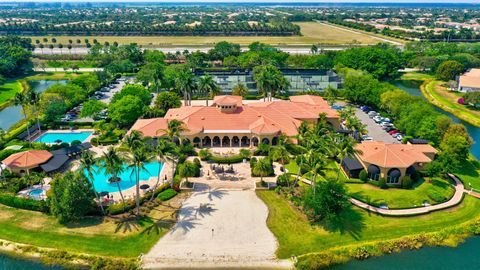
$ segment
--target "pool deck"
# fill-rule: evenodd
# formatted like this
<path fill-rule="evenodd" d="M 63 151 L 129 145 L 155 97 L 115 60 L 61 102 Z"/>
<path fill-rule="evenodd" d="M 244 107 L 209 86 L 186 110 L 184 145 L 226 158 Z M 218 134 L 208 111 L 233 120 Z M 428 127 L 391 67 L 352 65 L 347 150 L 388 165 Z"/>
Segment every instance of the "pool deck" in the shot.
<path fill-rule="evenodd" d="M 44 200 L 47 198 L 46 193 L 50 188 L 50 185 L 48 184 L 40 185 L 39 183 L 38 185 L 34 185 L 21 191 L 17 193 L 17 195 L 26 198 L 30 198 L 36 200 Z M 38 197 L 32 197 L 28 194 L 32 191 L 37 189 L 41 189 L 44 190 L 44 191 L 42 195 Z"/>
<path fill-rule="evenodd" d="M 32 137 L 32 141 L 34 142 L 43 135 L 47 133 L 74 133 L 89 132 L 93 132 L 81 143 L 86 142 L 90 142 L 92 138 L 93 138 L 97 135 L 94 135 L 95 131 L 92 129 L 77 129 L 73 130 L 67 129 L 63 129 L 65 130 L 46 130 Z M 54 143 L 45 143 L 48 144 L 56 144 Z"/>

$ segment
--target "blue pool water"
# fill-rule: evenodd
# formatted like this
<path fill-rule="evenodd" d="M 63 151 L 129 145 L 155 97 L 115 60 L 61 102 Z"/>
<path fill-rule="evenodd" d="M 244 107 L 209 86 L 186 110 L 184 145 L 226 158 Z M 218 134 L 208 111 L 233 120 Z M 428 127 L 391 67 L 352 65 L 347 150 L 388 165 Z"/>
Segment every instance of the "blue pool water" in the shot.
<path fill-rule="evenodd" d="M 106 174 L 104 169 L 94 166 L 94 170 L 93 174 L 94 176 L 94 184 L 96 192 L 104 192 L 102 191 L 111 192 L 118 192 L 117 183 L 109 183 L 108 180 L 112 175 Z M 146 169 L 140 172 L 140 181 L 147 181 L 151 177 L 157 177 L 159 172 L 164 167 L 162 162 L 159 166 L 159 162 L 152 162 L 144 164 Z M 118 177 L 122 180 L 119 182 L 121 190 L 125 190 L 135 186 L 135 176 L 133 172 L 133 168 L 128 168 L 126 164 L 123 167 L 124 171 Z M 85 171 L 84 171 L 85 175 L 89 174 Z"/>
<path fill-rule="evenodd" d="M 44 190 L 42 189 L 34 189 L 32 190 L 27 194 L 31 197 L 39 197 L 43 194 Z"/>
<path fill-rule="evenodd" d="M 54 132 L 47 132 L 45 133 L 35 140 L 36 142 L 51 143 L 56 143 L 59 139 L 63 144 L 63 142 L 67 143 L 71 143 L 73 141 L 77 140 L 82 142 L 86 140 L 93 132 L 91 131 L 83 131 L 81 132 L 64 132 L 60 133 Z"/>

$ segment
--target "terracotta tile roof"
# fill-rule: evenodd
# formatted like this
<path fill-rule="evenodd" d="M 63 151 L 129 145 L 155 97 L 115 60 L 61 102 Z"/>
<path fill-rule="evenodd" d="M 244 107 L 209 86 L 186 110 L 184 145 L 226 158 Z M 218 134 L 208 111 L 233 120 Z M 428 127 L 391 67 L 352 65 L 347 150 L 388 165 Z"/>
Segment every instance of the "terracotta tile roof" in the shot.
<path fill-rule="evenodd" d="M 162 129 L 163 130 L 167 129 L 168 125 L 168 120 L 163 118 L 153 118 L 151 119 L 138 119 L 129 131 L 128 134 L 133 130 L 137 130 L 141 132 L 144 136 L 151 137 L 157 137 L 163 135 Z"/>
<path fill-rule="evenodd" d="M 45 150 L 30 150 L 25 152 L 16 153 L 11 155 L 7 158 L 2 161 L 2 163 L 9 167 L 28 168 L 37 166 L 46 162 L 53 156 L 49 151 Z"/>
<path fill-rule="evenodd" d="M 184 122 L 189 131 L 184 134 L 196 134 L 201 132 L 208 133 L 250 133 L 267 135 L 284 133 L 289 136 L 297 135 L 297 129 L 303 120 L 317 120 L 320 113 L 325 112 L 329 118 L 338 118 L 339 116 L 337 111 L 330 108 L 327 103 L 321 105 L 313 105 L 305 103 L 286 101 L 258 102 L 256 103 L 242 104 L 242 98 L 238 96 L 221 96 L 214 101 L 217 102 L 237 102 L 237 109 L 233 112 L 223 112 L 216 107 L 198 106 L 185 106 L 180 108 L 170 109 L 165 115 L 164 120 L 146 119 L 141 119 L 136 122 L 132 128 L 141 131 L 147 136 L 154 131 L 158 130 L 157 126 L 166 125 L 169 120 L 175 119 Z M 319 104 L 322 97 L 313 97 L 312 100 Z M 302 96 L 304 99 L 309 100 L 308 96 Z"/>
<path fill-rule="evenodd" d="M 372 141 L 368 142 L 365 141 L 355 147 L 363 153 L 358 155 L 360 159 L 366 162 L 377 165 L 377 166 L 387 168 L 406 168 L 416 163 L 426 163 L 432 160 L 425 154 L 434 154 L 438 151 L 430 145 L 394 144 L 387 144 L 383 142 Z"/>
<path fill-rule="evenodd" d="M 242 104 L 242 98 L 241 96 L 229 95 L 220 95 L 214 97 L 213 105 L 217 104 L 222 105 L 234 105 L 241 106 Z"/>
<path fill-rule="evenodd" d="M 291 102 L 299 103 L 303 103 L 311 105 L 315 105 L 325 107 L 331 108 L 330 107 L 326 101 L 321 97 L 320 96 L 308 95 L 299 95 L 297 96 L 290 96 L 289 98 Z"/>
<path fill-rule="evenodd" d="M 480 88 L 480 74 L 478 77 L 472 76 L 468 76 L 462 75 L 464 76 L 460 76 L 459 81 L 459 86 L 462 87 Z"/>

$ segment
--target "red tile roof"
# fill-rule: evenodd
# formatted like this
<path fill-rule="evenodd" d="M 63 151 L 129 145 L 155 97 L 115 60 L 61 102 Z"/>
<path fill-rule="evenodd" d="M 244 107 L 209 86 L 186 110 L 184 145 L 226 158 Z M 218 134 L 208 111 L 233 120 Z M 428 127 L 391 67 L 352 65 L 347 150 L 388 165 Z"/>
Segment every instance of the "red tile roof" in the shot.
<path fill-rule="evenodd" d="M 383 142 L 371 141 L 365 141 L 355 147 L 362 153 L 358 155 L 360 159 L 366 162 L 377 165 L 377 166 L 387 168 L 407 168 L 416 163 L 426 163 L 432 161 L 426 154 L 436 154 L 437 150 L 430 145 L 396 144 L 387 144 Z"/>
<path fill-rule="evenodd" d="M 35 167 L 48 161 L 53 155 L 49 151 L 45 150 L 30 150 L 25 152 L 16 153 L 11 155 L 7 158 L 2 161 L 2 163 L 9 167 L 28 168 Z"/>

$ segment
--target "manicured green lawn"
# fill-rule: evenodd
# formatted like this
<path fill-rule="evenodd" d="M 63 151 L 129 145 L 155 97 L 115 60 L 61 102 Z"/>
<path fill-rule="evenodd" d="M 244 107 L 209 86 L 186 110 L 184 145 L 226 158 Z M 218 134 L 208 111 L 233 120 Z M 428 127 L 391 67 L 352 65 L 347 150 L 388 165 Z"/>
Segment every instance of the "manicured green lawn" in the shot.
<path fill-rule="evenodd" d="M 22 87 L 20 83 L 16 81 L 10 81 L 0 86 L 0 106 L 4 103 L 13 99 L 14 98 L 16 93 L 21 91 Z"/>
<path fill-rule="evenodd" d="M 265 202 L 269 209 L 267 224 L 276 237 L 279 243 L 277 254 L 280 258 L 288 258 L 293 255 L 299 255 L 311 252 L 320 252 L 331 248 L 335 248 L 381 240 L 387 240 L 420 233 L 437 231 L 447 227 L 462 224 L 480 216 L 480 200 L 467 195 L 464 202 L 458 207 L 421 216 L 394 218 L 375 215 L 354 207 L 339 218 L 337 222 L 328 226 L 312 226 L 308 223 L 303 214 L 295 209 L 282 197 L 273 191 L 258 191 L 257 195 Z"/>
<path fill-rule="evenodd" d="M 118 257 L 135 257 L 148 251 L 160 237 L 164 235 L 175 222 L 175 212 L 181 204 L 175 199 L 184 195 L 179 195 L 164 205 L 153 208 L 148 217 L 138 221 L 134 219 L 109 218 L 104 220 L 100 218 L 90 218 L 81 222 L 64 226 L 59 224 L 54 217 L 37 212 L 21 210 L 0 205 L 0 239 L 43 247 L 55 248 L 69 252 Z M 159 229 L 157 233 L 155 227 Z"/>
<path fill-rule="evenodd" d="M 471 156 L 468 161 L 469 162 L 464 163 L 459 171 L 455 172 L 455 175 L 459 177 L 462 181 L 467 189 L 471 189 L 472 188 L 479 192 L 480 192 L 480 163 L 475 158 Z"/>
<path fill-rule="evenodd" d="M 391 209 L 405 208 L 418 207 L 422 206 L 423 202 L 427 201 L 431 204 L 437 204 L 446 201 L 452 197 L 455 191 L 448 181 L 441 179 L 434 179 L 430 182 L 421 180 L 417 182 L 414 188 L 410 189 L 391 188 L 387 189 L 381 189 L 371 184 L 361 184 L 359 183 L 347 184 L 348 189 L 351 196 L 357 199 L 368 203 L 372 205 L 378 206 L 385 203 Z"/>

